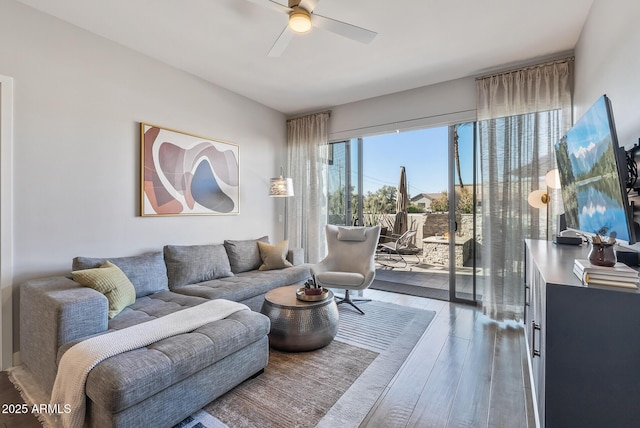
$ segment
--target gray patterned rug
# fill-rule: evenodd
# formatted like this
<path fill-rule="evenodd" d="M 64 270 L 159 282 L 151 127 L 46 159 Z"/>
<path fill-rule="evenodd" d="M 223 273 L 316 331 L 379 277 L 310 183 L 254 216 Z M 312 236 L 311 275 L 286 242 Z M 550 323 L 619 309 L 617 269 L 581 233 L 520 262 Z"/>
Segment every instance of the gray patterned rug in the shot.
<path fill-rule="evenodd" d="M 335 341 L 326 347 L 315 351 L 299 353 L 285 353 L 271 350 L 269 364 L 262 375 L 254 379 L 247 381 L 208 405 L 203 409 L 232 428 L 245 427 L 283 428 L 288 427 L 356 427 L 361 423 L 405 360 L 434 317 L 435 313 L 382 302 L 371 302 L 360 305 L 367 315 L 363 316 L 348 307 L 340 307 L 339 331 Z"/>

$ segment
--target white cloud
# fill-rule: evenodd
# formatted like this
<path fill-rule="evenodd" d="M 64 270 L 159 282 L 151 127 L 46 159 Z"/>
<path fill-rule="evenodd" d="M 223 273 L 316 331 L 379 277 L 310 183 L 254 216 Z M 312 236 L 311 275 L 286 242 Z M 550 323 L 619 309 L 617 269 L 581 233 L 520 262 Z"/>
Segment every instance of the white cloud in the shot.
<path fill-rule="evenodd" d="M 584 159 L 588 153 L 592 151 L 596 146 L 593 142 L 586 147 L 580 147 L 580 149 L 574 153 L 576 157 L 581 157 Z"/>

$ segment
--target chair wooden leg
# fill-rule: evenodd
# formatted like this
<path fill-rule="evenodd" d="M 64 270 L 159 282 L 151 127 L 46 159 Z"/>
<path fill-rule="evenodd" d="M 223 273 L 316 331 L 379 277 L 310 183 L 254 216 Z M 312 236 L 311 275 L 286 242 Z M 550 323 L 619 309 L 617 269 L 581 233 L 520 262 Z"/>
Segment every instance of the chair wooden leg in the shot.
<path fill-rule="evenodd" d="M 372 300 L 370 299 L 352 299 L 350 295 L 350 290 L 345 290 L 345 294 L 344 298 L 341 299 L 336 297 L 337 302 L 335 303 L 338 305 L 344 303 L 346 303 L 350 305 L 358 311 L 363 315 L 365 314 L 358 306 L 353 303 L 356 302 L 368 302 Z"/>

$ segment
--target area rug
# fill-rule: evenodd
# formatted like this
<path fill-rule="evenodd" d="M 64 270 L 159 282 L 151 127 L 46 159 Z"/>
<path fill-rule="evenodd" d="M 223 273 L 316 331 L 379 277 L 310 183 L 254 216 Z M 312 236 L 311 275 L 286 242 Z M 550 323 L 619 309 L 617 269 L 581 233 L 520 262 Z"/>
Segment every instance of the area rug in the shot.
<path fill-rule="evenodd" d="M 8 372 L 9 379 L 20 393 L 25 403 L 31 407 L 35 404 L 39 404 L 48 403 L 50 397 L 39 385 L 31 372 L 24 365 L 9 367 Z M 186 418 L 180 423 L 172 428 L 228 428 L 227 425 L 221 422 L 210 414 L 200 409 L 199 411 Z M 53 414 L 45 413 L 34 413 L 34 415 L 39 421 L 44 428 L 61 428 L 62 424 L 60 418 Z"/>
<path fill-rule="evenodd" d="M 290 427 L 356 427 L 361 423 L 401 366 L 434 317 L 434 312 L 374 301 L 360 304 L 366 315 L 362 315 L 347 307 L 341 307 L 338 336 L 330 345 L 319 350 L 300 353 L 285 353 L 271 350 L 269 363 L 263 374 L 240 385 L 207 406 L 203 409 L 232 428 L 247 427 L 283 428 Z"/>
<path fill-rule="evenodd" d="M 228 426 L 220 421 L 219 420 L 203 410 L 201 410 L 188 417 L 180 423 L 174 426 L 173 428 L 228 428 Z"/>
<path fill-rule="evenodd" d="M 449 289 L 439 289 L 403 283 L 375 279 L 369 288 L 373 289 L 397 293 L 446 301 L 449 300 Z M 456 292 L 457 296 L 464 299 L 470 300 L 474 297 L 470 293 L 460 292 Z M 482 295 L 477 295 L 475 300 L 482 300 Z"/>
<path fill-rule="evenodd" d="M 416 309 L 393 304 L 374 301 L 360 304 L 365 316 L 347 307 L 340 307 L 339 329 L 335 340 L 325 348 L 310 352 L 288 353 L 271 350 L 269 363 L 262 375 L 246 381 L 175 426 L 182 428 L 301 427 L 357 427 L 364 419 L 408 356 L 434 317 L 436 312 Z M 9 376 L 27 404 L 48 402 L 48 398 L 22 365 L 9 370 Z M 55 427 L 57 421 L 39 418 L 45 427 Z"/>
<path fill-rule="evenodd" d="M 14 387 L 18 390 L 25 403 L 31 408 L 35 404 L 39 404 L 48 403 L 50 396 L 45 393 L 39 386 L 31 372 L 22 365 L 12 367 L 7 370 L 9 380 L 13 383 Z M 32 413 L 39 420 L 43 427 L 48 428 L 54 428 L 59 425 L 58 419 L 47 413 Z"/>

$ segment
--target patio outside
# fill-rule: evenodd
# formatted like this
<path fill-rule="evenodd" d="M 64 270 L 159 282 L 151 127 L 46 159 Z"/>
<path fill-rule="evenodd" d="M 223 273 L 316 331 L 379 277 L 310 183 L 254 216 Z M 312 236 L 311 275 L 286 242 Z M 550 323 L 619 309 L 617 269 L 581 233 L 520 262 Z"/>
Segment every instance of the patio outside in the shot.
<path fill-rule="evenodd" d="M 454 126 L 453 142 L 455 161 L 455 186 L 450 195 L 447 191 L 449 176 L 448 154 L 450 127 L 431 128 L 372 136 L 332 143 L 330 153 L 328 197 L 329 224 L 381 226 L 383 236 L 380 243 L 388 248 L 377 256 L 377 280 L 395 284 L 426 288 L 439 291 L 437 298 L 448 299 L 450 242 L 455 242 L 456 293 L 472 293 L 473 285 L 474 244 L 481 245 L 482 231 L 478 215 L 474 226 L 474 213 L 479 213 L 480 189 L 473 186 L 473 125 L 462 124 Z M 457 231 L 449 237 L 449 200 L 453 196 Z M 395 240 L 406 232 L 410 233 L 410 242 L 402 242 L 402 257 L 393 256 Z M 404 291 L 407 295 L 410 287 L 404 287 Z"/>
<path fill-rule="evenodd" d="M 384 281 L 385 291 L 393 291 L 411 294 L 411 288 L 398 286 L 394 291 L 394 284 L 398 285 L 402 284 L 436 290 L 440 292 L 424 294 L 430 297 L 444 299 L 448 299 L 449 286 L 450 282 L 449 273 L 449 244 L 450 238 L 446 232 L 448 221 L 448 213 L 426 213 L 422 214 L 409 214 L 409 229 L 417 232 L 413 243 L 418 253 L 404 255 L 392 254 L 379 251 L 376 257 L 376 281 Z M 456 280 L 456 292 L 465 296 L 471 296 L 473 291 L 473 257 L 471 249 L 473 240 L 472 225 L 472 214 L 457 214 L 457 220 L 460 227 L 454 238 L 456 242 L 456 260 L 455 264 Z M 480 280 L 477 284 L 477 299 L 481 298 L 482 292 L 479 288 Z M 476 241 L 480 239 L 481 232 L 476 229 Z M 481 276 L 482 270 L 476 266 L 476 275 Z M 381 284 L 374 284 L 372 288 L 378 288 Z M 382 220 L 381 225 L 389 221 Z"/>

